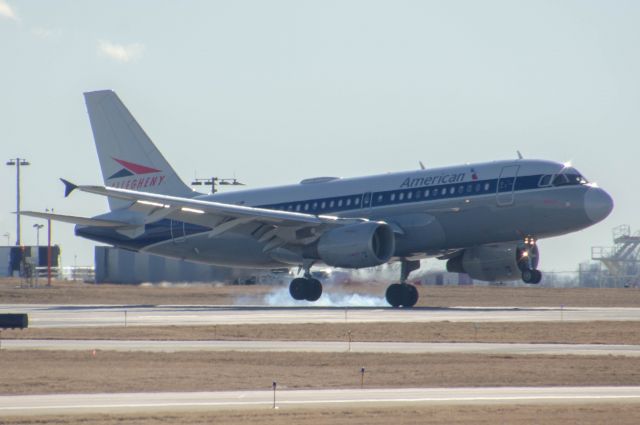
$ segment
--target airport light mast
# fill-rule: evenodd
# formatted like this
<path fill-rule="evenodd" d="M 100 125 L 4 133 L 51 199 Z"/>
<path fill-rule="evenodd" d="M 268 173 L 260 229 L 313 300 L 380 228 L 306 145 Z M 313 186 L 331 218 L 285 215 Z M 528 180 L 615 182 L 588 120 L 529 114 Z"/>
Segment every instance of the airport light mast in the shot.
<path fill-rule="evenodd" d="M 205 178 L 201 179 L 197 178 L 192 181 L 191 185 L 198 186 L 203 185 L 207 186 L 211 186 L 211 194 L 215 194 L 218 190 L 215 185 L 225 185 L 240 186 L 244 186 L 244 184 L 240 182 L 235 178 L 226 178 L 212 177 L 210 178 Z"/>
<path fill-rule="evenodd" d="M 21 232 L 20 201 L 20 167 L 31 165 L 25 158 L 17 158 L 9 159 L 6 163 L 7 166 L 16 166 L 16 226 L 16 231 L 17 235 L 16 240 L 16 246 L 21 246 Z"/>

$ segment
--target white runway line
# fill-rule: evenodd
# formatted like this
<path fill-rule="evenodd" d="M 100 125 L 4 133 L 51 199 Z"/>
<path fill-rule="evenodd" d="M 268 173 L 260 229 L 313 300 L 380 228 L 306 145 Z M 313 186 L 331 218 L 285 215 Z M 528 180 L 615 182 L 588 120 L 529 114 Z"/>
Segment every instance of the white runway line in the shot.
<path fill-rule="evenodd" d="M 0 305 L 0 313 L 11 313 L 20 312 L 29 314 L 30 327 L 79 327 L 124 326 L 124 312 L 127 312 L 127 326 L 188 325 L 258 324 L 329 323 L 422 322 L 435 322 L 440 321 L 481 323 L 486 322 L 581 321 L 640 321 L 640 308 L 539 308 L 489 307 L 416 308 L 412 309 L 375 308 L 340 308 L 306 307 L 292 308 L 238 306 L 121 306 L 99 305 L 90 306 L 75 305 L 23 305 Z"/>
<path fill-rule="evenodd" d="M 280 390 L 277 394 L 277 406 L 287 408 L 323 405 L 368 405 L 418 404 L 437 405 L 453 404 L 540 403 L 603 402 L 640 403 L 640 387 L 480 387 L 476 388 L 437 388 L 306 390 Z M 142 411 L 216 409 L 259 408 L 272 408 L 273 392 L 268 390 L 262 391 L 205 392 L 183 393 L 126 393 L 104 394 L 71 394 L 12 396 L 0 396 L 0 415 L 40 415 L 50 413 L 94 413 L 119 411 L 136 412 Z"/>
<path fill-rule="evenodd" d="M 165 341 L 125 340 L 51 340 L 8 339 L 2 341 L 2 350 L 88 350 L 154 352 L 213 351 L 280 352 L 349 352 L 349 345 L 347 341 L 248 341 L 244 340 L 234 341 L 217 340 L 205 341 L 183 341 L 169 340 Z M 582 344 L 536 344 L 514 343 L 431 343 L 409 342 L 350 342 L 350 352 L 359 353 L 403 353 L 407 354 L 430 353 L 462 353 L 512 355 L 587 355 L 640 357 L 640 345 Z"/>

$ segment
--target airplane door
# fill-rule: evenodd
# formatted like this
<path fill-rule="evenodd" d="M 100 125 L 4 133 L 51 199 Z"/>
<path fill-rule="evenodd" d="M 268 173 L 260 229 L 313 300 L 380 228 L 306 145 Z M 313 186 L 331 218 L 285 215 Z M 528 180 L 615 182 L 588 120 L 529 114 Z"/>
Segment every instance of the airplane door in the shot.
<path fill-rule="evenodd" d="M 372 197 L 371 192 L 368 192 L 364 194 L 362 200 L 362 208 L 363 208 L 367 209 L 371 207 L 371 201 Z"/>
<path fill-rule="evenodd" d="M 176 243 L 182 243 L 186 241 L 185 234 L 185 223 L 180 221 L 171 220 L 170 228 L 172 240 Z"/>
<path fill-rule="evenodd" d="M 520 165 L 514 165 L 512 166 L 506 166 L 502 168 L 498 182 L 496 194 L 497 198 L 496 198 L 498 206 L 508 206 L 514 204 L 514 192 L 516 179 Z"/>

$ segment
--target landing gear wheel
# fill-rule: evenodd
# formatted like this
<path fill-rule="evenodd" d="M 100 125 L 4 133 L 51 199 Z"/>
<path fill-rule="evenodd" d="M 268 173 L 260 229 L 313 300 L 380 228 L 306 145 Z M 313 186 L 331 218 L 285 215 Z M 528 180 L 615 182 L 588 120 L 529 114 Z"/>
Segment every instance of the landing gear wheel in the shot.
<path fill-rule="evenodd" d="M 533 270 L 534 274 L 534 278 L 532 282 L 532 283 L 537 284 L 539 284 L 541 281 L 542 277 L 542 273 L 538 270 Z"/>
<path fill-rule="evenodd" d="M 522 278 L 523 282 L 530 284 L 539 284 L 542 278 L 542 274 L 539 270 L 531 269 L 524 269 L 522 272 Z"/>
<path fill-rule="evenodd" d="M 404 288 L 403 295 L 404 295 L 403 302 L 403 307 L 408 308 L 413 307 L 417 302 L 419 297 L 417 289 L 414 285 L 410 284 L 403 284 Z"/>
<path fill-rule="evenodd" d="M 385 296 L 388 303 L 393 307 L 398 308 L 402 303 L 402 285 L 397 283 L 392 284 L 387 288 Z"/>
<path fill-rule="evenodd" d="M 296 300 L 304 300 L 306 295 L 307 279 L 301 278 L 297 278 L 292 280 L 289 287 L 289 291 L 291 296 Z"/>
<path fill-rule="evenodd" d="M 308 301 L 313 302 L 318 300 L 322 294 L 322 289 L 323 291 L 322 285 L 319 280 L 311 278 L 312 279 L 307 279 L 306 291 L 305 298 Z"/>
<path fill-rule="evenodd" d="M 389 286 L 386 292 L 386 301 L 392 306 L 397 308 L 401 306 L 406 308 L 413 307 L 417 303 L 418 297 L 418 292 L 416 287 L 410 284 L 401 284 L 397 283 Z"/>

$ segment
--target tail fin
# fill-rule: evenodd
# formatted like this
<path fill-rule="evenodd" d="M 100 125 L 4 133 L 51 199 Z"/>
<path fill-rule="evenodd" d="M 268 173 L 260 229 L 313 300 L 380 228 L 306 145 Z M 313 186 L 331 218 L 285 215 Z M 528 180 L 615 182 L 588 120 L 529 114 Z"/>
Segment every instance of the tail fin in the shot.
<path fill-rule="evenodd" d="M 84 93 L 85 100 L 89 116 L 105 186 L 184 197 L 191 197 L 195 194 L 179 177 L 115 93 L 111 89 Z M 127 207 L 131 202 L 108 198 L 110 209 L 114 210 Z"/>

